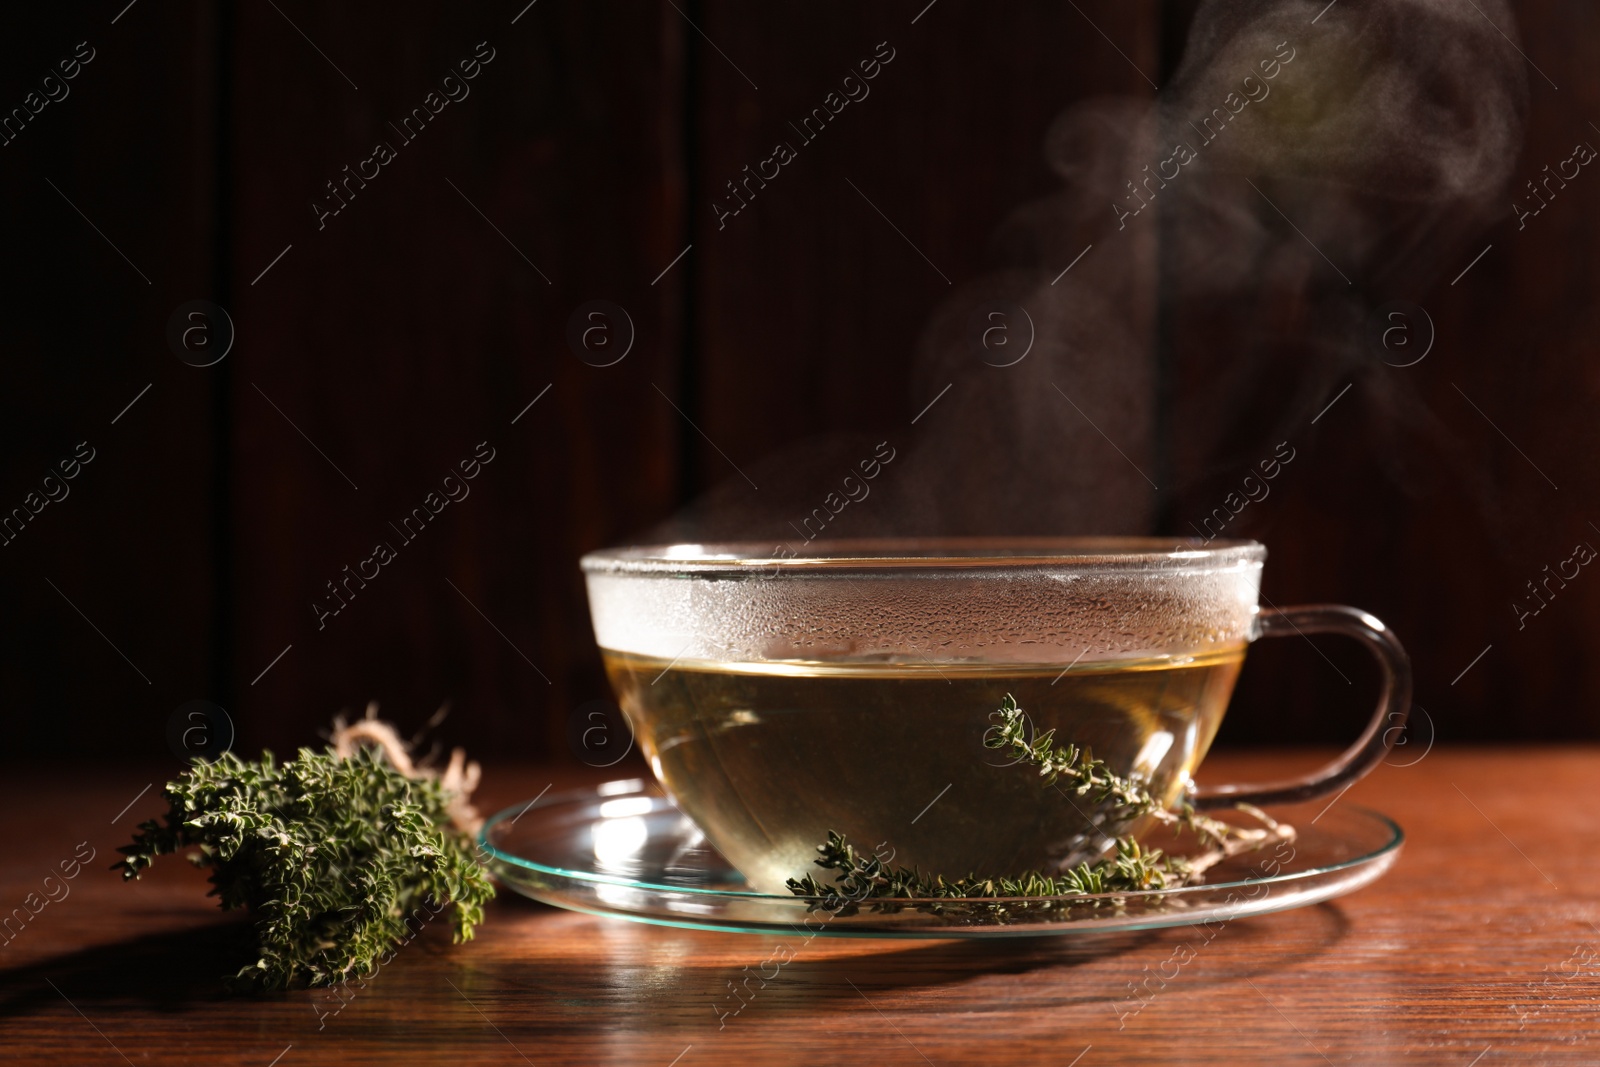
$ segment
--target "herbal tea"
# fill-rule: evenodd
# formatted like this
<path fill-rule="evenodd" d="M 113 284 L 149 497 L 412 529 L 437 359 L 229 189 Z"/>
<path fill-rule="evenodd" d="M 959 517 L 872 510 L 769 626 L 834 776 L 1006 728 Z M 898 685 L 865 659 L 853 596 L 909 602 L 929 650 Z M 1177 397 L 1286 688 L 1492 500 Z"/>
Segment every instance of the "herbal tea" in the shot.
<path fill-rule="evenodd" d="M 1246 649 L 1242 643 L 1209 655 L 1110 661 L 1073 666 L 927 662 L 679 663 L 606 651 L 607 672 L 654 772 L 722 854 L 760 891 L 785 892 L 785 879 L 815 872 L 816 848 L 833 829 L 897 864 L 943 875 L 1002 875 L 1098 857 L 1114 836 L 1138 829 L 1112 823 L 1085 798 L 1044 786 L 1036 772 L 984 747 L 983 739 L 1006 693 L 1014 695 L 1038 731 L 1056 730 L 1056 743 L 1087 747 L 1118 774 L 1143 780 L 1152 794 L 1171 803 L 1206 752 L 1223 714 Z"/>

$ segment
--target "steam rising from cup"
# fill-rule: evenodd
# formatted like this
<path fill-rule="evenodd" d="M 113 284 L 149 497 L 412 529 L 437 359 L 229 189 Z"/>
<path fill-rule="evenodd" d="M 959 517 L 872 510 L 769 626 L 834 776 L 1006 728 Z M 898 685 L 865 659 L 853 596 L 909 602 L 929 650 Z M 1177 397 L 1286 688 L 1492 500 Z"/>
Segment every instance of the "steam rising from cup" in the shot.
<path fill-rule="evenodd" d="M 841 535 L 1181 533 L 1173 502 L 1196 486 L 1245 466 L 1276 442 L 1315 432 L 1308 422 L 1343 380 L 1396 436 L 1426 423 L 1402 370 L 1373 356 L 1367 332 L 1375 308 L 1444 286 L 1486 224 L 1504 215 L 1528 106 L 1528 67 L 1514 46 L 1516 25 L 1506 0 L 1338 0 L 1201 0 L 1178 66 L 1154 98 L 1102 98 L 1073 105 L 1050 126 L 1043 149 L 1062 189 L 1012 213 L 997 233 L 998 269 L 963 284 L 936 311 L 920 339 L 907 408 L 941 397 L 904 436 L 904 458 L 877 489 L 877 499 L 834 524 Z M 763 477 L 760 499 L 737 479 L 659 532 L 669 538 L 756 536 L 803 547 L 792 518 L 815 510 L 831 470 L 864 446 L 853 441 L 810 441 L 766 462 L 781 477 Z M 1024 359 L 997 346 L 992 314 L 975 331 L 973 314 L 1008 306 L 1025 309 L 1030 346 Z"/>

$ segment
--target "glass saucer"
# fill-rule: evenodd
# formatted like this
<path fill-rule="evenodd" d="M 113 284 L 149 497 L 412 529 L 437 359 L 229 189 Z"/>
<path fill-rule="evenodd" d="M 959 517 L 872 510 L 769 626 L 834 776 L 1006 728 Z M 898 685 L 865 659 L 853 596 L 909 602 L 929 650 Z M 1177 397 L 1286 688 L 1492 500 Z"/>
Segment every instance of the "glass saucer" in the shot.
<path fill-rule="evenodd" d="M 1206 884 L 1166 890 L 1066 897 L 865 900 L 853 906 L 830 908 L 814 898 L 753 892 L 653 780 L 629 779 L 542 798 L 506 809 L 487 821 L 480 834 L 490 870 L 505 884 L 528 897 L 566 909 L 661 925 L 756 933 L 795 931 L 834 936 L 937 938 L 1028 936 L 1159 928 L 1235 918 L 1319 903 L 1367 885 L 1393 866 L 1404 840 L 1400 827 L 1381 813 L 1337 803 L 1318 814 L 1316 804 L 1273 809 L 1273 816 L 1298 828 L 1295 840 L 1231 858 L 1210 869 Z"/>

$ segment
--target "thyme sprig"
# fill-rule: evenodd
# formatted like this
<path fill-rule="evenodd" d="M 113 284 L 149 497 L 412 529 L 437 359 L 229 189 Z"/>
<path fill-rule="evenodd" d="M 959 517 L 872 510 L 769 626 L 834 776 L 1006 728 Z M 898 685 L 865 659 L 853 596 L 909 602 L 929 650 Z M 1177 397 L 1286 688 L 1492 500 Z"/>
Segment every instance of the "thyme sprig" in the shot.
<path fill-rule="evenodd" d="M 239 970 L 233 984 L 246 989 L 273 989 L 325 985 L 373 974 L 426 918 L 450 907 L 456 942 L 470 939 L 494 890 L 485 870 L 476 862 L 470 838 L 450 819 L 462 798 L 434 776 L 408 777 L 379 750 L 361 747 L 349 752 L 300 750 L 297 757 L 279 765 L 270 752 L 251 762 L 228 752 L 209 765 L 199 761 L 165 787 L 167 815 L 143 822 L 119 865 L 126 879 L 136 878 L 160 855 L 196 845 L 190 861 L 211 870 L 212 891 L 224 909 L 249 907 L 256 916 L 257 959 Z"/>
<path fill-rule="evenodd" d="M 1295 836 L 1295 829 L 1246 804 L 1236 806 L 1261 822 L 1261 827 L 1242 827 L 1197 812 L 1185 795 L 1175 809 L 1168 809 L 1139 776 L 1121 776 L 1085 747 L 1055 744 L 1055 730 L 1038 731 L 1009 692 L 991 718 L 998 721 L 984 735 L 985 748 L 1008 751 L 1015 764 L 1031 766 L 1046 785 L 1085 799 L 1101 814 L 1100 824 L 1123 826 L 1146 815 L 1175 833 L 1192 832 L 1203 846 L 1196 856 L 1178 857 L 1144 845 L 1132 835 L 1112 837 L 1110 854 L 1092 863 L 1087 861 L 1057 873 L 1030 871 L 1011 877 L 980 877 L 973 874 L 953 879 L 907 867 L 890 867 L 875 856 L 858 853 L 841 834 L 830 830 L 814 864 L 823 870 L 839 872 L 827 883 L 810 874 L 786 882 L 792 894 L 813 899 L 813 906 L 844 914 L 853 913 L 858 902 L 866 899 L 915 901 L 1015 897 L 1040 898 L 1094 896 L 1172 888 L 1202 882 L 1205 872 L 1223 859 Z M 1003 920 L 1005 908 L 989 909 Z"/>
<path fill-rule="evenodd" d="M 1055 746 L 1053 729 L 1039 734 L 1013 696 L 1007 693 L 999 709 L 990 716 L 998 721 L 985 735 L 984 743 L 989 749 L 1006 749 L 1016 762 L 1034 767 L 1048 786 L 1065 780 L 1071 793 L 1086 797 L 1105 814 L 1105 820 L 1120 826 L 1146 815 L 1176 833 L 1193 832 L 1203 845 L 1203 851 L 1187 861 L 1189 881 L 1198 881 L 1206 870 L 1225 859 L 1295 835 L 1293 827 L 1282 824 L 1251 804 L 1235 804 L 1235 808 L 1261 822 L 1259 827 L 1242 827 L 1198 812 L 1185 794 L 1171 810 L 1147 789 L 1141 777 L 1122 777 L 1088 751 L 1071 744 Z"/>
<path fill-rule="evenodd" d="M 1014 877 L 987 878 L 974 875 L 948 880 L 942 876 L 925 874 L 915 868 L 890 867 L 874 856 L 858 853 L 844 836 L 830 830 L 826 844 L 818 847 L 817 867 L 840 872 L 829 885 L 810 874 L 787 882 L 790 892 L 840 905 L 869 898 L 894 898 L 903 900 L 1081 896 L 1168 888 L 1188 877 L 1188 861 L 1146 848 L 1132 837 L 1117 839 L 1115 855 L 1092 864 L 1086 862 L 1056 875 L 1033 870 Z"/>
<path fill-rule="evenodd" d="M 1064 781 L 1071 792 L 1087 799 L 1114 819 L 1121 820 L 1165 813 L 1162 805 L 1137 779 L 1118 776 L 1108 764 L 1094 757 L 1091 750 L 1069 743 L 1059 747 L 1054 744 L 1055 729 L 1038 733 L 1012 694 L 1007 693 L 997 711 L 990 715 L 998 724 L 985 733 L 983 744 L 990 749 L 1006 749 L 1015 762 L 1033 766 L 1047 787 Z"/>

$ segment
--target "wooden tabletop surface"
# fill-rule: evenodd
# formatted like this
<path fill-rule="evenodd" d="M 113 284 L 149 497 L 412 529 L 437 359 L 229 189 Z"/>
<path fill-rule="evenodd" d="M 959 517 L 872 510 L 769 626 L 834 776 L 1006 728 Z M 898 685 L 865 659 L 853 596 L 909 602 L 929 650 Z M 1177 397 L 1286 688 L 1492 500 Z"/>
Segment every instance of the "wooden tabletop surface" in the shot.
<path fill-rule="evenodd" d="M 235 965 L 240 920 L 216 911 L 200 871 L 169 861 L 128 886 L 107 869 L 134 824 L 161 808 L 150 772 L 11 770 L 0 783 L 9 824 L 0 884 L 0 912 L 45 903 L 0 949 L 0 1060 L 10 1063 L 75 1064 L 604 1064 L 692 1067 L 713 1063 L 1114 1064 L 1600 1064 L 1600 859 L 1575 845 L 1600 841 L 1600 748 L 1433 751 L 1411 766 L 1384 766 L 1338 801 L 1383 809 L 1403 825 L 1409 838 L 1399 864 L 1378 883 L 1332 903 L 1228 923 L 1214 932 L 1193 927 L 1122 936 L 1092 945 L 1061 937 L 984 943 L 813 939 L 735 1016 L 728 1017 L 728 983 L 771 956 L 783 938 L 661 928 L 560 911 L 503 892 L 476 941 L 461 947 L 430 929 L 346 1002 L 312 990 L 246 999 L 224 995 L 216 978 Z M 491 767 L 478 797 L 487 811 L 583 778 L 569 770 Z M 1268 778 L 1317 761 L 1317 753 L 1215 754 L 1203 779 Z M 45 877 L 92 855 L 73 879 L 44 891 Z"/>

